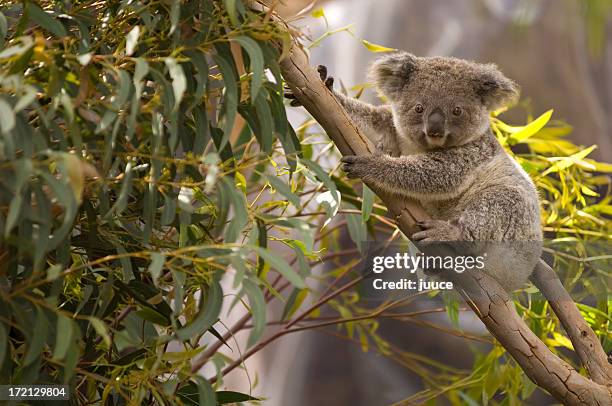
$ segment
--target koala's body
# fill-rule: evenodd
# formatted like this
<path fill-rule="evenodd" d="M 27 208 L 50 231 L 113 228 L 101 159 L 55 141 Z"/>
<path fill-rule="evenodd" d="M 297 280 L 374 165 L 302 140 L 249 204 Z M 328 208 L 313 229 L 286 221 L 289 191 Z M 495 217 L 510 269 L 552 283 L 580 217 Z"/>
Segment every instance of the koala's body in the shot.
<path fill-rule="evenodd" d="M 356 177 L 387 191 L 417 199 L 434 220 L 420 224 L 423 230 L 412 236 L 415 241 L 473 241 L 492 242 L 485 271 L 509 291 L 519 288 L 525 283 L 540 257 L 542 236 L 538 193 L 532 181 L 519 165 L 507 154 L 492 133 L 489 113 L 518 97 L 518 87 L 493 65 L 445 57 L 416 57 L 408 53 L 401 52 L 383 57 L 374 63 L 371 73 L 374 83 L 388 101 L 386 105 L 374 106 L 334 92 L 358 127 L 383 150 L 378 155 L 343 157 L 344 169 L 350 177 Z"/>

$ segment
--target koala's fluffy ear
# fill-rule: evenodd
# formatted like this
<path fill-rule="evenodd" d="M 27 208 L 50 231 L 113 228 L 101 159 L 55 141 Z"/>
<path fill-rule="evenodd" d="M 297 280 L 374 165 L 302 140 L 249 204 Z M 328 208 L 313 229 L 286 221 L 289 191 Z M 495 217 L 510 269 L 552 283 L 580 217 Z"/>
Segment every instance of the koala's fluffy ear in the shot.
<path fill-rule="evenodd" d="M 512 103 L 518 99 L 519 93 L 519 88 L 517 84 L 503 75 L 496 65 L 492 64 L 482 66 L 482 71 L 475 80 L 474 85 L 475 91 L 481 98 L 485 106 L 490 110 L 495 110 Z"/>
<path fill-rule="evenodd" d="M 417 68 L 417 57 L 407 52 L 397 52 L 383 57 L 376 60 L 372 66 L 369 73 L 370 77 L 380 91 L 391 100 L 398 98 L 402 89 L 409 81 L 411 75 Z"/>

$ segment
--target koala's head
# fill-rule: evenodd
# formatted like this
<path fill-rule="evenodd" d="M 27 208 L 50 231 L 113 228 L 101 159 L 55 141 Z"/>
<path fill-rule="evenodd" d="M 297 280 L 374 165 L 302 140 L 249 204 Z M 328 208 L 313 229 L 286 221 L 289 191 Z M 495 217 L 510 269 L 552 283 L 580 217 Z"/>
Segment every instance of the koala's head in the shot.
<path fill-rule="evenodd" d="M 518 87 L 513 81 L 507 78 L 492 64 L 482 64 L 449 57 L 418 57 L 405 52 L 398 52 L 381 58 L 375 62 L 371 70 L 371 77 L 382 94 L 387 97 L 393 109 L 395 124 L 401 137 L 405 137 L 425 150 L 450 147 L 465 144 L 480 136 L 489 128 L 489 112 L 513 101 L 518 95 Z"/>

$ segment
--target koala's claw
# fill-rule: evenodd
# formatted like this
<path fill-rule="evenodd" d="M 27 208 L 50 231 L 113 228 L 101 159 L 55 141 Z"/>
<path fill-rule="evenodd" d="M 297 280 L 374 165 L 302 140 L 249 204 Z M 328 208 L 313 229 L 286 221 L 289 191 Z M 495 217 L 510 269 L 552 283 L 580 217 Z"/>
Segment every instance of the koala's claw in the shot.
<path fill-rule="evenodd" d="M 411 238 L 414 241 L 426 242 L 447 241 L 457 241 L 461 239 L 461 232 L 459 226 L 444 220 L 428 220 L 417 222 L 417 225 L 424 230 L 413 234 Z"/>
<path fill-rule="evenodd" d="M 326 81 L 325 80 L 327 77 L 327 72 L 328 74 L 327 67 L 324 65 L 318 65 L 317 68 L 317 72 L 318 72 L 320 76 L 322 81 Z"/>
<path fill-rule="evenodd" d="M 321 79 L 329 90 L 333 90 L 334 78 L 330 76 L 329 78 L 327 75 L 328 71 L 326 66 L 322 65 L 318 65 L 317 70 Z M 297 100 L 295 95 L 287 85 L 285 85 L 284 97 L 291 100 L 290 105 L 294 107 L 302 106 L 302 104 Z"/>
<path fill-rule="evenodd" d="M 348 155 L 341 158 L 342 166 L 342 170 L 346 173 L 348 178 L 358 178 L 362 177 L 363 167 L 364 166 L 360 164 L 364 161 L 358 157 L 354 155 Z"/>
<path fill-rule="evenodd" d="M 334 78 L 330 76 L 331 77 L 326 76 L 328 75 L 328 71 L 326 66 L 322 65 L 318 65 L 317 67 L 317 71 L 319 74 L 321 79 L 324 83 L 325 85 L 330 91 L 333 90 Z"/>

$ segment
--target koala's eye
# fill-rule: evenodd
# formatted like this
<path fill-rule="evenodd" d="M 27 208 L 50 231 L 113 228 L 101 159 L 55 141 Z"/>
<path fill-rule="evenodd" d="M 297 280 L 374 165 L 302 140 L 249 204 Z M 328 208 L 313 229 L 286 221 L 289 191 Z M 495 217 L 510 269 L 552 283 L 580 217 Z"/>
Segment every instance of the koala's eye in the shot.
<path fill-rule="evenodd" d="M 452 114 L 456 116 L 460 116 L 462 114 L 463 110 L 459 107 L 455 107 L 452 112 Z"/>
<path fill-rule="evenodd" d="M 415 112 L 421 114 L 419 113 L 423 113 L 424 109 L 422 105 L 420 104 L 416 104 L 414 108 Z"/>

